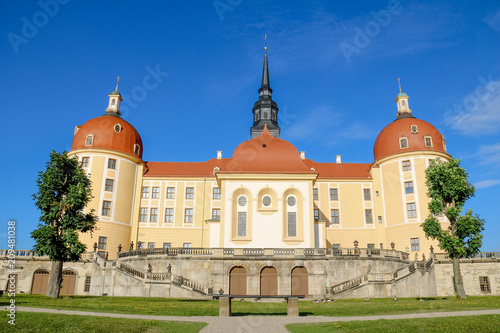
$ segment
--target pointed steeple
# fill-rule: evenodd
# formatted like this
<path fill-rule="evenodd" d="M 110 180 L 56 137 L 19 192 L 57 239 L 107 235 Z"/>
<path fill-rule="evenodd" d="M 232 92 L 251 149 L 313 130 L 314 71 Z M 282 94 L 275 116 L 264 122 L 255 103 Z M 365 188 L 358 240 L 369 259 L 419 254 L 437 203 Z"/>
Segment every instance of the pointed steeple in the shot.
<path fill-rule="evenodd" d="M 412 114 L 411 115 L 412 112 L 409 107 L 408 100 L 409 96 L 405 93 L 402 92 L 401 87 L 400 79 L 398 77 L 399 91 L 395 101 L 397 103 L 397 107 L 398 111 L 397 116 L 398 119 L 403 118 L 414 118 Z"/>
<path fill-rule="evenodd" d="M 276 103 L 272 99 L 272 90 L 270 86 L 267 50 L 267 46 L 265 46 L 264 64 L 263 67 L 262 84 L 258 91 L 259 93 L 259 100 L 254 105 L 252 110 L 254 119 L 251 129 L 251 137 L 254 138 L 259 136 L 263 131 L 266 124 L 270 134 L 278 139 L 280 135 L 280 128 L 278 125 L 278 108 Z"/>
<path fill-rule="evenodd" d="M 115 89 L 116 90 L 111 92 L 108 96 L 109 96 L 109 100 L 108 107 L 106 111 L 105 115 L 118 116 L 120 116 L 120 102 L 123 100 L 118 90 L 119 82 L 119 75 L 117 78 L 117 84 Z"/>

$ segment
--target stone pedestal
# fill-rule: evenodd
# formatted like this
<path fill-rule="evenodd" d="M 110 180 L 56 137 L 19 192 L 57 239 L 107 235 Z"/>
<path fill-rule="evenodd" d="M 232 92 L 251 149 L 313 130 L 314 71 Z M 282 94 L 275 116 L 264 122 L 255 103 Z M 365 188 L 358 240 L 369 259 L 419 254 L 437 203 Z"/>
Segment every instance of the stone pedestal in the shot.
<path fill-rule="evenodd" d="M 219 308 L 220 306 L 219 312 L 219 316 L 227 317 L 231 316 L 231 301 L 229 297 L 220 297 L 219 300 Z"/>
<path fill-rule="evenodd" d="M 287 299 L 287 315 L 290 316 L 299 316 L 298 299 L 297 297 L 290 297 L 288 298 Z"/>

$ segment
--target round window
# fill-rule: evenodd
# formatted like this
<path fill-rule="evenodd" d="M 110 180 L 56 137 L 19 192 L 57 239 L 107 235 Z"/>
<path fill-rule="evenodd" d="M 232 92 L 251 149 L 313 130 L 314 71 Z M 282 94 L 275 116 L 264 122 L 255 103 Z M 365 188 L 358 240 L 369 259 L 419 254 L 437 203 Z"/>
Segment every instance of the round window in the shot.
<path fill-rule="evenodd" d="M 418 133 L 418 127 L 416 125 L 412 125 L 411 128 L 411 132 L 415 134 Z"/>
<path fill-rule="evenodd" d="M 271 197 L 269 196 L 264 196 L 263 198 L 263 202 L 262 200 L 264 206 L 267 207 L 269 207 L 271 204 Z"/>
<path fill-rule="evenodd" d="M 121 127 L 120 124 L 116 124 L 114 127 L 115 132 L 119 133 L 121 131 Z"/>
<path fill-rule="evenodd" d="M 295 206 L 296 202 L 296 201 L 295 197 L 291 196 L 289 196 L 287 200 L 288 205 L 292 207 Z"/>
<path fill-rule="evenodd" d="M 245 196 L 240 196 L 238 199 L 238 204 L 241 206 L 245 206 L 247 204 L 247 200 Z"/>

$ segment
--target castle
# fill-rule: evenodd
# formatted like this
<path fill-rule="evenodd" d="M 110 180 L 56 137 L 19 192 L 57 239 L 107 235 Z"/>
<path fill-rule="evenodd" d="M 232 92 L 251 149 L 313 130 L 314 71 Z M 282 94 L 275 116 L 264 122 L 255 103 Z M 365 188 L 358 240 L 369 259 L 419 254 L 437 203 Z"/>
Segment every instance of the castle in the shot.
<path fill-rule="evenodd" d="M 179 297 L 190 297 L 222 291 L 237 294 L 303 294 L 316 297 L 327 294 L 345 297 L 370 296 L 424 296 L 453 294 L 450 263 L 444 255 L 438 256 L 429 252 L 438 248 L 437 242 L 426 238 L 420 224 L 429 215 L 424 172 L 432 159 L 450 159 L 444 138 L 434 126 L 415 117 L 410 108 L 408 95 L 399 90 L 395 100 L 397 107 L 396 118 L 381 131 L 374 144 L 374 160 L 368 163 L 344 163 L 339 155 L 334 163 L 321 163 L 308 159 L 291 143 L 280 138 L 279 109 L 272 97 L 266 48 L 259 98 L 252 108 L 251 139 L 238 145 L 231 158 L 223 158 L 220 150 L 213 159 L 202 162 L 157 162 L 142 160 L 144 147 L 140 136 L 133 126 L 120 117 L 121 95 L 117 88 L 109 94 L 109 103 L 104 115 L 94 118 L 75 128 L 70 156 L 77 156 L 92 182 L 94 198 L 86 209 L 94 209 L 98 214 L 97 231 L 92 235 L 82 233 L 81 238 L 93 255 L 88 254 L 81 263 L 65 263 L 67 293 Z M 498 272 L 500 261 L 490 254 L 470 261 L 477 273 L 464 277 L 468 294 L 500 293 L 500 280 L 492 280 L 492 272 Z M 50 265 L 31 261 L 33 267 L 24 274 L 26 291 L 43 293 Z M 445 217 L 438 216 L 445 228 L 448 223 Z M 34 258 L 27 252 L 27 260 Z"/>

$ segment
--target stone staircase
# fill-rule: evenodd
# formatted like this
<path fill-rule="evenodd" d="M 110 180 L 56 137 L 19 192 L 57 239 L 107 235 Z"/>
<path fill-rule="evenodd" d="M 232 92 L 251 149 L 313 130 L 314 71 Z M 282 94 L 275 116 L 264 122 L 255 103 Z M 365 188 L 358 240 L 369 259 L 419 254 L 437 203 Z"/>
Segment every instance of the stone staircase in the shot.
<path fill-rule="evenodd" d="M 213 289 L 203 285 L 195 282 L 184 277 L 169 273 L 147 272 L 123 263 L 119 263 L 116 265 L 116 269 L 121 272 L 137 279 L 143 282 L 149 282 L 153 281 L 157 283 L 170 283 L 177 286 L 204 296 L 209 296 L 213 294 Z"/>
<path fill-rule="evenodd" d="M 414 261 L 403 267 L 391 273 L 372 273 L 368 272 L 363 275 L 354 278 L 335 285 L 331 287 L 326 287 L 326 295 L 333 296 L 337 296 L 344 293 L 358 289 L 371 284 L 386 284 L 391 285 L 398 281 L 406 278 L 418 271 L 429 271 L 433 268 L 434 262 L 433 255 L 426 261 Z"/>

